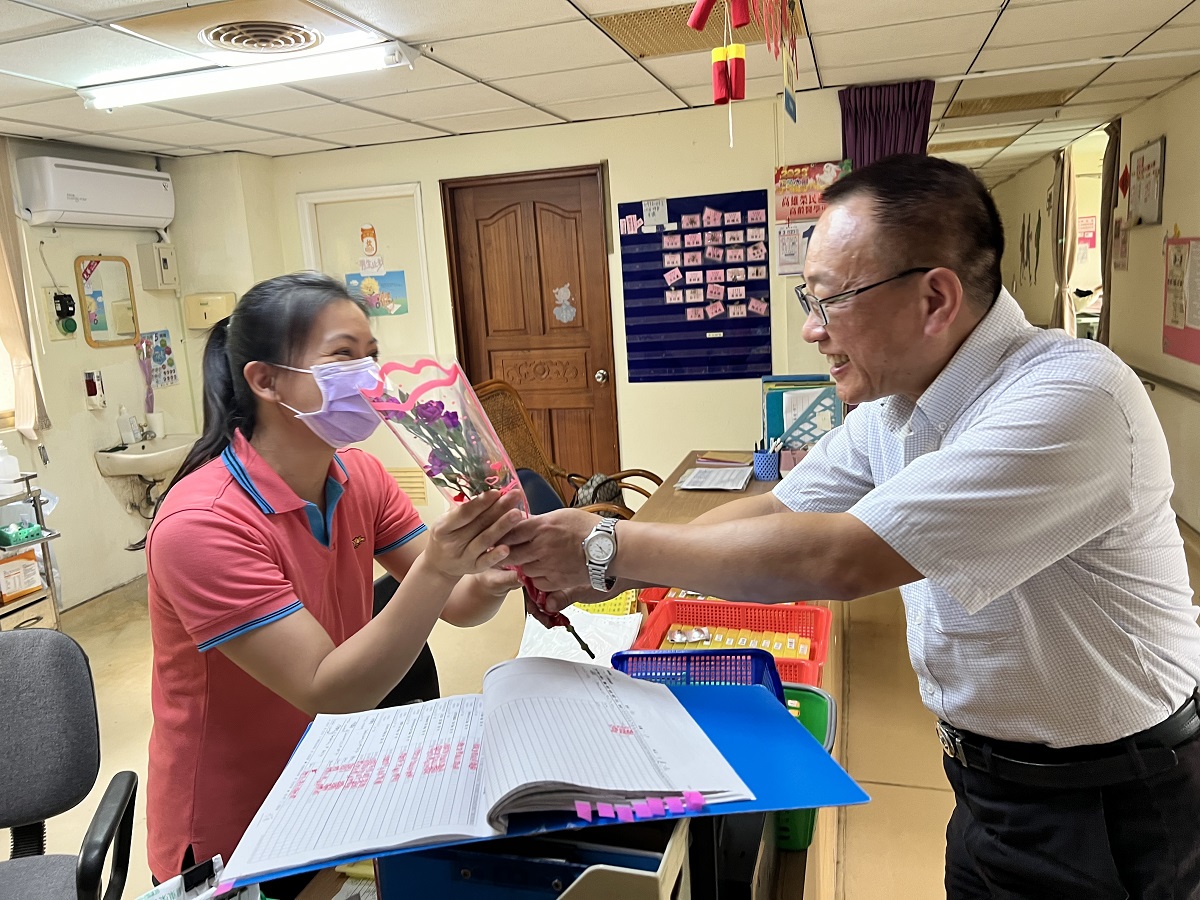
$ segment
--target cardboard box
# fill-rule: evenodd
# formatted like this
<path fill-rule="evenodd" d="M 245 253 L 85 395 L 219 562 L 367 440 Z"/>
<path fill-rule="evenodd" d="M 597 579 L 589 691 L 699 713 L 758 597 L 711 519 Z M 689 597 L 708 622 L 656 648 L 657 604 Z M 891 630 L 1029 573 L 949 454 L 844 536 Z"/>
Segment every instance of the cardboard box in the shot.
<path fill-rule="evenodd" d="M 17 555 L 0 560 L 0 603 L 6 603 L 37 591 L 43 587 L 35 555 L 31 550 Z"/>

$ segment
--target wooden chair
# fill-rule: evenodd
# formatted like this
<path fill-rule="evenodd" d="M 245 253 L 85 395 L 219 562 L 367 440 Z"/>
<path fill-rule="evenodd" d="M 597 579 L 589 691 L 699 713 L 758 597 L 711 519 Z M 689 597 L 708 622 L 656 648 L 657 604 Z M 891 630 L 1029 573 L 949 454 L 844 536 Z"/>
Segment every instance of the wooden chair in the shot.
<path fill-rule="evenodd" d="M 552 486 L 566 505 L 570 504 L 569 487 L 578 488 L 589 476 L 570 474 L 551 460 L 541 444 L 527 408 L 512 385 L 503 380 L 493 379 L 474 385 L 474 390 L 494 427 L 515 468 L 532 470 Z M 626 480 L 635 477 L 646 479 L 656 487 L 663 483 L 659 476 L 646 470 L 631 469 L 609 474 L 622 491 L 626 489 L 632 490 L 648 498 L 654 490 Z M 632 517 L 633 512 L 621 502 L 593 504 L 582 508 L 595 513 L 626 518 Z"/>

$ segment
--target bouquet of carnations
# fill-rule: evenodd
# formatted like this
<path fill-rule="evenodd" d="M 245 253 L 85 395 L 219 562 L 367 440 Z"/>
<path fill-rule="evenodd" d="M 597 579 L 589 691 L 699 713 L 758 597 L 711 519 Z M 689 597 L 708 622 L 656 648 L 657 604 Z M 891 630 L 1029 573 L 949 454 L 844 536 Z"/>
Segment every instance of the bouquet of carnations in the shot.
<path fill-rule="evenodd" d="M 427 358 L 421 358 L 412 363 L 388 362 L 381 364 L 382 384 L 366 395 L 369 401 L 438 489 L 450 500 L 460 503 L 492 489 L 507 493 L 520 487 L 515 470 L 458 362 L 443 363 Z"/>
<path fill-rule="evenodd" d="M 411 363 L 387 362 L 380 365 L 382 383 L 363 394 L 439 490 L 452 502 L 461 503 L 493 489 L 505 493 L 521 488 L 514 467 L 457 360 L 446 363 L 423 357 Z M 530 602 L 544 610 L 545 596 L 518 570 Z M 590 656 L 594 656 L 562 613 L 553 616 L 555 624 L 566 627 Z M 521 503 L 526 516 L 529 507 Z"/>

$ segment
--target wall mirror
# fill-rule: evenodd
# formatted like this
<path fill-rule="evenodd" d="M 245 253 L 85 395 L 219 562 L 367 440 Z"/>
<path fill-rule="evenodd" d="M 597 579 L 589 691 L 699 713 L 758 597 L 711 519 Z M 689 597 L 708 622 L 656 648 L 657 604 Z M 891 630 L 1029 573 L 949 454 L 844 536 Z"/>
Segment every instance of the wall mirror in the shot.
<path fill-rule="evenodd" d="M 86 342 L 93 347 L 134 346 L 139 334 L 138 319 L 130 266 L 126 258 L 113 256 L 79 256 L 74 263 L 80 310 Z"/>

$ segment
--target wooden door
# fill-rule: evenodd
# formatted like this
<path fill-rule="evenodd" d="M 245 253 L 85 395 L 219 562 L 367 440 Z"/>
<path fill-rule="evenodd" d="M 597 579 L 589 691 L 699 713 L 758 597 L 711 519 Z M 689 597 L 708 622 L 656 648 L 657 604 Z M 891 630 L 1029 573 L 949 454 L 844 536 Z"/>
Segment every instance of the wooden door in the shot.
<path fill-rule="evenodd" d="M 571 473 L 617 472 L 619 461 L 602 169 L 592 167 L 442 182 L 460 358 L 473 384 L 495 377 L 513 384 L 527 407 L 550 459 Z"/>

